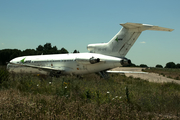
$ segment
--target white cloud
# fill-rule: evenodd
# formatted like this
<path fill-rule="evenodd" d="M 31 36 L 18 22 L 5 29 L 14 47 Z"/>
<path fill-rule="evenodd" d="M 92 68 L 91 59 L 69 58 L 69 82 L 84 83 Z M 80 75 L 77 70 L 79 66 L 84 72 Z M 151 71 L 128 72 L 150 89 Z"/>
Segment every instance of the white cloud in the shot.
<path fill-rule="evenodd" d="M 4 43 L 1 43 L 1 45 L 4 45 Z"/>
<path fill-rule="evenodd" d="M 139 43 L 145 44 L 147 42 L 143 41 Z"/>

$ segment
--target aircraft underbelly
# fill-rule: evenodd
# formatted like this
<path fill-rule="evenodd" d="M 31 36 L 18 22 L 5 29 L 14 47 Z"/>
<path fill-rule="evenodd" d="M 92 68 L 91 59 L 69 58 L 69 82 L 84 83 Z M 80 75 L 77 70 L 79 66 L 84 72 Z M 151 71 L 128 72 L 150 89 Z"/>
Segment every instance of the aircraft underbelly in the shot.
<path fill-rule="evenodd" d="M 119 62 L 117 63 L 118 62 L 110 63 L 107 62 L 106 64 L 96 64 L 87 66 L 87 72 L 89 72 L 89 73 L 102 71 L 108 69 L 110 69 L 116 67 L 121 66 Z"/>

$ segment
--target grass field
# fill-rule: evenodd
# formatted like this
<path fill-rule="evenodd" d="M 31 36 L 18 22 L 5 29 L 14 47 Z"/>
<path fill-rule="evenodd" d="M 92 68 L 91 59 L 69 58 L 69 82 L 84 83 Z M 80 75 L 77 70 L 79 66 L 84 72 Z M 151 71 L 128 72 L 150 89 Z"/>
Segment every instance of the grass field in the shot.
<path fill-rule="evenodd" d="M 147 81 L 137 78 L 127 77 L 123 75 L 115 74 L 110 75 L 110 79 L 108 80 L 101 79 L 98 74 L 92 74 L 84 75 L 81 79 L 74 76 L 62 76 L 59 78 L 54 78 L 29 74 L 9 74 L 8 80 L 4 80 L 0 85 L 0 119 L 180 119 L 180 85 L 173 83 L 151 83 Z"/>
<path fill-rule="evenodd" d="M 162 75 L 166 77 L 171 78 L 176 80 L 180 80 L 180 69 L 176 69 L 164 68 L 149 68 L 151 69 L 146 69 L 143 71 L 147 72 L 158 73 L 156 74 Z"/>

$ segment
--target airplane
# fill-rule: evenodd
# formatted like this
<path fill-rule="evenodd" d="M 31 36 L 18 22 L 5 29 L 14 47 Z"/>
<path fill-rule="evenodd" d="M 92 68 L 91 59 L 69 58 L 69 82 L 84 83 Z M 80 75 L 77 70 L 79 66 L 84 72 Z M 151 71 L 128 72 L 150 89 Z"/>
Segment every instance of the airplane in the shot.
<path fill-rule="evenodd" d="M 107 43 L 89 44 L 87 47 L 89 53 L 75 53 L 63 54 L 41 55 L 26 56 L 18 57 L 13 59 L 8 63 L 7 68 L 9 71 L 13 71 L 16 72 L 19 70 L 21 71 L 34 73 L 41 72 L 45 72 L 44 74 L 56 75 L 67 74 L 75 75 L 79 75 L 98 72 L 103 78 L 107 78 L 108 76 L 107 72 L 108 73 L 134 73 L 131 71 L 111 71 L 112 68 L 120 67 L 126 65 L 131 64 L 131 60 L 126 58 L 125 57 L 128 52 L 142 32 L 143 31 L 147 30 L 168 31 L 170 32 L 174 30 L 172 29 L 156 26 L 146 24 L 134 23 L 130 23 L 126 22 L 128 23 L 120 24 L 122 27 L 120 31 Z M 146 73 L 144 72 L 134 72 L 137 73 Z M 32 68 L 31 70 L 27 68 Z"/>

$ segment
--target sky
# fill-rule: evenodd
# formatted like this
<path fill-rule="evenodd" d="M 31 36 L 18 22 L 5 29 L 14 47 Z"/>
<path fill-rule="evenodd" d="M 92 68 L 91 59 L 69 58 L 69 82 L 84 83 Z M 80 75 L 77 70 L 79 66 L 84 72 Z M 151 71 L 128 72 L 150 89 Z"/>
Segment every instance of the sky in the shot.
<path fill-rule="evenodd" d="M 52 46 L 56 46 L 59 50 L 63 47 L 72 53 L 75 49 L 81 52 L 88 52 L 87 47 L 88 44 L 97 43 L 103 43 L 107 42 L 123 27 L 118 24 L 129 22 L 155 25 L 175 29 L 171 32 L 153 31 L 144 31 L 139 37 L 126 56 L 130 60 L 137 65 L 144 64 L 153 67 L 158 64 L 165 66 L 169 62 L 180 63 L 180 57 L 179 53 L 180 49 L 180 42 L 179 38 L 180 30 L 180 0 L 105 0 L 93 0 L 89 1 L 81 0 L 0 0 L 0 49 L 18 49 L 22 50 L 29 49 L 36 49 L 39 45 L 43 45 L 50 42 Z"/>

